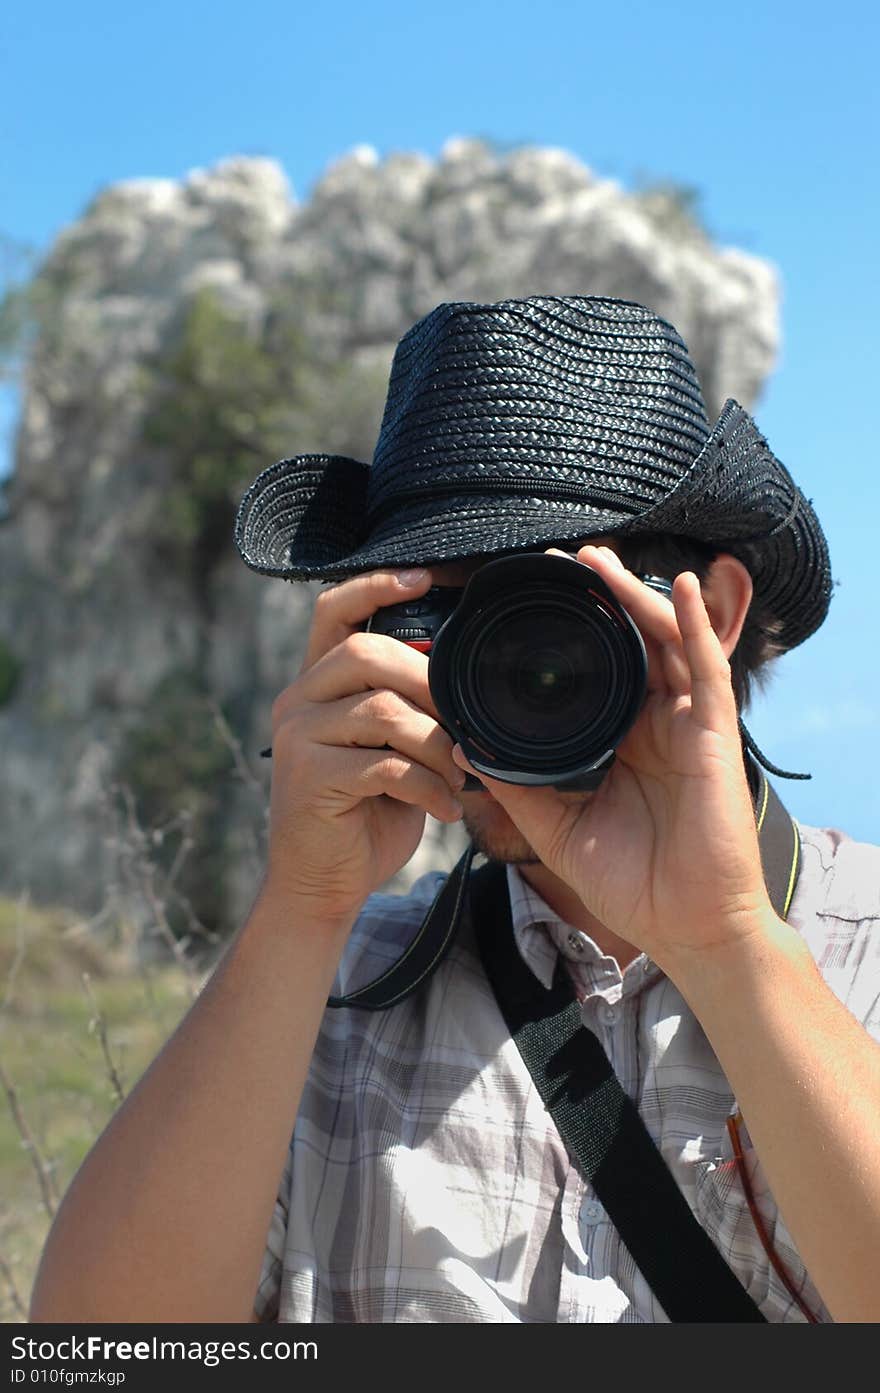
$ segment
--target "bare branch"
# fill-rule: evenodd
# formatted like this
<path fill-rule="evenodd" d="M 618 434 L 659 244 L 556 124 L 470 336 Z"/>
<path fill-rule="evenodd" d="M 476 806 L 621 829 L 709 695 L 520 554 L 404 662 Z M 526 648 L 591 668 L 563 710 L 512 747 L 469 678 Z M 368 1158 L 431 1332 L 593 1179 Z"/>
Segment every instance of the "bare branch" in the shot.
<path fill-rule="evenodd" d="M 104 1058 L 106 1071 L 114 1094 L 118 1103 L 122 1103 L 127 1095 L 111 1052 L 105 1019 L 94 994 L 89 973 L 83 971 L 82 980 L 93 1011 L 93 1016 L 89 1023 L 89 1029 L 97 1034 Z"/>
<path fill-rule="evenodd" d="M 28 1313 L 25 1305 L 21 1298 L 12 1269 L 0 1252 L 0 1273 L 7 1286 L 12 1307 L 16 1315 L 23 1321 L 27 1321 Z"/>
<path fill-rule="evenodd" d="M 191 1001 L 197 998 L 199 989 L 193 967 L 187 955 L 185 946 L 174 933 L 168 921 L 164 906 L 154 884 L 155 868 L 144 850 L 146 837 L 138 822 L 131 790 L 120 784 L 119 790 L 126 805 L 130 840 L 127 847 L 139 890 L 149 906 L 152 913 L 154 927 L 168 948 L 183 973 Z"/>
<path fill-rule="evenodd" d="M 54 1218 L 58 1197 L 51 1166 L 44 1158 L 22 1111 L 17 1093 L 1 1062 L 0 1064 L 0 1083 L 5 1091 L 10 1110 L 17 1129 L 22 1139 L 22 1146 L 29 1156 L 36 1175 L 44 1207 L 50 1219 Z"/>
<path fill-rule="evenodd" d="M 231 752 L 240 780 L 262 798 L 264 794 L 263 786 L 250 768 L 239 741 L 230 727 L 215 697 L 209 694 L 204 700 L 214 719 L 215 726 L 221 738 Z"/>
<path fill-rule="evenodd" d="M 262 807 L 262 841 L 258 840 L 257 828 L 249 822 L 247 833 L 250 845 L 250 856 L 256 875 L 260 876 L 265 872 L 270 825 L 270 805 L 264 785 L 254 774 L 239 740 L 230 727 L 215 698 L 209 695 L 205 699 L 206 705 L 213 715 L 216 730 L 232 754 L 236 770 L 242 783 L 257 796 Z"/>
<path fill-rule="evenodd" d="M 19 912 L 16 916 L 15 930 L 16 934 L 16 945 L 15 954 L 8 973 L 3 1000 L 0 1004 L 0 1010 L 6 1010 L 11 1003 L 17 974 L 26 955 L 24 919 L 20 911 L 30 903 L 30 893 L 28 889 L 19 896 L 18 907 Z"/>

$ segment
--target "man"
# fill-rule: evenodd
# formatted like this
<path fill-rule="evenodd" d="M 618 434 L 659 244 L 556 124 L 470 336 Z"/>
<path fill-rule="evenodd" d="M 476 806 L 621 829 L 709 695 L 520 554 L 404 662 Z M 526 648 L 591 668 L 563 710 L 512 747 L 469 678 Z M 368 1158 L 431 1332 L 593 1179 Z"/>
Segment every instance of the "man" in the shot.
<path fill-rule="evenodd" d="M 267 870 L 251 914 L 196 1004 L 80 1168 L 50 1234 L 34 1293 L 35 1320 L 484 1321 L 658 1321 L 681 1318 L 668 1254 L 700 1253 L 693 1290 L 719 1279 L 737 1319 L 862 1321 L 880 1319 L 880 1070 L 877 936 L 878 852 L 831 833 L 801 828 L 781 877 L 762 862 L 767 789 L 736 709 L 764 659 L 804 641 L 826 617 L 831 585 L 826 545 L 816 516 L 744 411 L 731 401 L 710 430 L 692 365 L 676 330 L 639 305 L 586 297 L 540 297 L 491 305 L 441 305 L 399 343 L 374 464 L 305 455 L 265 469 L 241 503 L 235 538 L 246 563 L 264 574 L 336 581 L 318 596 L 302 671 L 273 704 L 271 831 Z M 364 627 L 377 611 L 468 580 L 490 558 L 529 552 L 573 554 L 598 575 L 641 632 L 647 659 L 647 698 L 595 789 L 527 786 L 479 773 L 438 717 L 424 652 Z M 580 1047 L 597 1048 L 612 1119 L 610 1169 L 575 1158 L 499 1005 L 493 971 L 513 937 L 529 991 L 571 995 Z M 417 849 L 426 816 L 465 823 L 486 867 L 424 877 L 407 897 L 374 895 Z M 451 885 L 456 933 L 385 1010 L 324 1004 L 396 976 L 441 923 Z M 587 1088 L 573 1121 L 589 1117 L 587 1144 L 604 1123 Z M 511 924 L 485 953 L 484 922 L 509 911 Z M 635 573 L 669 576 L 671 599 Z M 669 1208 L 639 1203 L 641 1182 Z"/>

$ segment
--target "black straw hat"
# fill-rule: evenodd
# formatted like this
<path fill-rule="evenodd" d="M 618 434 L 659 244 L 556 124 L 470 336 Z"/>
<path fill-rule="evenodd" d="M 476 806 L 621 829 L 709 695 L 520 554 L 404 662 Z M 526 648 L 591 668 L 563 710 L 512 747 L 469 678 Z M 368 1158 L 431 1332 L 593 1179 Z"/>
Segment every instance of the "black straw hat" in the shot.
<path fill-rule="evenodd" d="M 676 329 L 642 305 L 604 297 L 540 297 L 489 304 L 443 303 L 407 332 L 395 351 L 384 415 L 372 465 L 340 456 L 300 455 L 262 470 L 239 504 L 234 539 L 245 564 L 260 573 L 292 580 L 337 580 L 375 568 L 412 566 L 568 543 L 603 534 L 625 536 L 664 533 L 692 538 L 741 556 L 752 574 L 756 599 L 780 623 L 779 644 L 791 649 L 813 633 L 826 616 L 832 589 L 827 544 L 815 513 L 744 409 L 730 398 L 711 429 L 694 367 Z"/>

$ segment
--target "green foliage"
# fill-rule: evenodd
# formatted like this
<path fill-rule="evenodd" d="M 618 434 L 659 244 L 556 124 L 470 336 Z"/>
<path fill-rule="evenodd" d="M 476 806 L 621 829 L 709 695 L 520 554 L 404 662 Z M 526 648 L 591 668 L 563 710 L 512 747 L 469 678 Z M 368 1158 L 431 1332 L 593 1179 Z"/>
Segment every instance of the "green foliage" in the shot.
<path fill-rule="evenodd" d="M 283 456 L 311 449 L 345 453 L 350 441 L 378 428 L 387 377 L 387 363 L 377 372 L 374 362 L 364 367 L 321 338 L 322 326 L 345 321 L 338 289 L 315 282 L 278 292 L 259 326 L 248 326 L 228 310 L 211 290 L 200 291 L 183 311 L 169 347 L 145 365 L 143 381 L 149 403 L 141 427 L 143 441 L 166 452 L 172 463 L 172 487 L 162 498 L 163 522 L 156 548 L 201 581 L 229 548 L 235 510 L 245 488 L 262 468 Z"/>
<path fill-rule="evenodd" d="M 186 808 L 204 805 L 216 780 L 231 770 L 231 754 L 215 728 L 207 699 L 207 691 L 199 674 L 177 669 L 161 679 L 144 704 L 141 721 L 127 732 L 119 757 L 118 773 L 137 795 L 142 816 L 148 820 L 169 816 Z"/>
<path fill-rule="evenodd" d="M 525 148 L 532 148 L 534 143 L 524 138 L 501 138 L 497 136 L 478 132 L 472 139 L 476 143 L 484 147 L 487 152 L 497 158 L 502 159 Z"/>
<path fill-rule="evenodd" d="M 28 321 L 28 300 L 26 288 L 19 286 L 13 286 L 7 289 L 0 303 L 0 363 L 2 363 L 3 376 L 11 375 L 10 370 L 18 356 L 25 340 Z"/>
<path fill-rule="evenodd" d="M 116 756 L 115 777 L 132 792 L 140 825 L 155 830 L 182 816 L 194 849 L 193 858 L 185 863 L 176 886 L 206 928 L 213 931 L 223 919 L 223 882 L 225 867 L 222 834 L 225 791 L 234 767 L 233 757 L 216 726 L 203 679 L 196 671 L 176 670 L 163 677 L 145 700 L 140 721 L 126 732 Z M 180 844 L 158 837 L 155 858 L 157 866 L 167 873 L 179 849 Z M 168 916 L 174 932 L 182 932 L 186 922 L 172 910 Z"/>
<path fill-rule="evenodd" d="M 660 231 L 675 239 L 708 242 L 710 238 L 701 207 L 701 191 L 695 186 L 683 184 L 673 180 L 640 181 L 633 195 L 635 202 Z"/>
<path fill-rule="evenodd" d="M 12 244 L 0 235 L 0 244 L 7 266 L 2 297 L 0 301 L 0 379 L 15 379 L 22 363 L 31 357 L 37 349 L 44 353 L 55 351 L 63 340 L 63 318 L 65 301 L 76 281 L 75 269 L 64 259 L 50 260 L 37 270 L 34 269 L 34 254 L 30 249 Z"/>
<path fill-rule="evenodd" d="M 0 637 L 0 708 L 12 699 L 18 684 L 23 668 L 22 662 L 12 651 Z"/>
<path fill-rule="evenodd" d="M 171 540 L 180 554 L 196 552 L 210 565 L 219 544 L 228 545 L 233 501 L 241 486 L 261 467 L 279 434 L 284 407 L 284 366 L 238 320 L 229 314 L 209 291 L 199 293 L 186 310 L 171 349 L 146 366 L 155 391 L 141 427 L 144 440 L 169 452 L 174 466 L 172 487 L 164 501 Z"/>

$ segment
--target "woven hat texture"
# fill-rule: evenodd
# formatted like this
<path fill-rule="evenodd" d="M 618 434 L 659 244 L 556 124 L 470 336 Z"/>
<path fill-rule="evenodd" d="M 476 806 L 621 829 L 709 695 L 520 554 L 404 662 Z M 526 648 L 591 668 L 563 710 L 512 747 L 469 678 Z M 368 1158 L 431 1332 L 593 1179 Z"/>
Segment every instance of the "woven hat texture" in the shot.
<path fill-rule="evenodd" d="M 536 297 L 490 304 L 445 303 L 414 325 L 401 340 L 394 355 L 382 425 L 371 465 L 341 456 L 299 455 L 264 468 L 240 502 L 235 525 L 235 543 L 245 563 L 259 573 L 291 580 L 339 579 L 382 566 L 402 567 L 568 543 L 611 532 L 624 536 L 665 533 L 697 539 L 742 556 L 751 571 L 757 598 L 781 624 L 779 643 L 790 649 L 814 632 L 827 613 L 832 587 L 827 545 L 814 511 L 744 409 L 731 398 L 711 428 L 688 349 L 673 326 L 640 304 L 602 297 Z"/>

